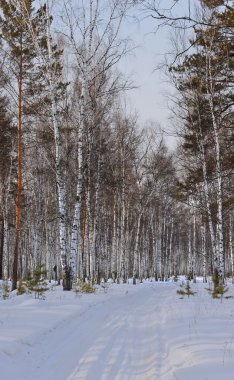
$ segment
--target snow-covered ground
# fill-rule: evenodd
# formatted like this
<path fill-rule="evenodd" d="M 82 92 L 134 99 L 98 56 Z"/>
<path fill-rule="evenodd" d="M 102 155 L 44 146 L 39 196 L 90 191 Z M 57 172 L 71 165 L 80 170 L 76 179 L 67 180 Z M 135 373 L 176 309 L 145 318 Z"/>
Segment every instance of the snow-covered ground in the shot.
<path fill-rule="evenodd" d="M 13 296 L 7 300 L 0 300 L 0 367 L 1 379 L 8 380 L 153 380 L 234 380 L 234 299 L 213 300 L 201 282 L 192 285 L 193 290 L 198 293 L 182 300 L 176 291 L 180 286 L 176 283 L 155 283 L 149 281 L 135 286 L 131 284 L 111 285 L 106 293 L 100 289 L 94 294 L 83 294 L 79 297 L 73 292 L 63 292 L 59 286 L 46 293 L 46 300 L 35 300 L 31 295 Z M 234 286 L 230 284 L 228 293 L 234 295 Z"/>

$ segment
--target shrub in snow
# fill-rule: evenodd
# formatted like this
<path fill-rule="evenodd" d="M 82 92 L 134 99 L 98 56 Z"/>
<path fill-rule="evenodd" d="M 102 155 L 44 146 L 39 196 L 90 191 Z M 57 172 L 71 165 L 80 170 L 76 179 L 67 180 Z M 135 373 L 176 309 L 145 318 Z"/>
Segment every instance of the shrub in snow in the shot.
<path fill-rule="evenodd" d="M 179 286 L 182 288 L 179 290 L 177 290 L 177 294 L 184 296 L 188 296 L 189 297 L 191 295 L 193 295 L 197 292 L 193 292 L 191 289 L 190 283 L 191 282 L 187 281 L 186 285 L 183 284 Z"/>
<path fill-rule="evenodd" d="M 34 292 L 35 298 L 35 299 L 38 298 L 44 299 L 45 298 L 44 295 L 47 290 L 49 290 L 47 283 L 45 280 L 46 274 L 47 276 L 47 272 L 45 269 L 45 265 L 43 264 L 39 264 L 36 268 L 33 273 L 33 277 L 27 281 L 27 287 L 30 292 Z"/>
<path fill-rule="evenodd" d="M 17 290 L 17 295 L 22 295 L 26 293 L 26 285 L 21 278 L 18 283 Z"/>
<path fill-rule="evenodd" d="M 96 290 L 96 288 L 92 286 L 92 285 L 91 281 L 84 282 L 80 280 L 78 280 L 73 286 L 74 290 L 77 294 L 80 293 L 94 293 Z"/>
<path fill-rule="evenodd" d="M 94 293 L 96 290 L 92 285 L 91 281 L 86 281 L 88 282 L 83 283 L 81 287 L 81 291 L 84 293 Z"/>
<path fill-rule="evenodd" d="M 219 277 L 217 269 L 215 269 L 213 275 L 212 274 L 213 289 L 208 289 L 212 296 L 212 298 L 217 299 L 221 299 L 221 303 L 223 298 L 227 299 L 232 298 L 234 297 L 230 296 L 225 296 L 224 298 L 224 294 L 228 292 L 229 289 L 228 288 L 225 284 L 221 283 Z"/>
<path fill-rule="evenodd" d="M 188 281 L 194 280 L 193 279 L 193 273 L 191 272 L 189 272 L 186 277 Z"/>

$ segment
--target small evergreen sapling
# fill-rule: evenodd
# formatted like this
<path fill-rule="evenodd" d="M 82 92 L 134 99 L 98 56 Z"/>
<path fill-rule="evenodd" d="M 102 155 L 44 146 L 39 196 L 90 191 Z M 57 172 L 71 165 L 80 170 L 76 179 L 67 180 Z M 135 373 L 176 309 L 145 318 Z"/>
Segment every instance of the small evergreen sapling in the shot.
<path fill-rule="evenodd" d="M 220 280 L 217 269 L 215 269 L 213 274 L 212 277 L 213 286 L 213 290 L 209 290 L 212 296 L 212 298 L 216 299 L 220 299 L 222 303 L 222 299 L 225 298 L 225 299 L 234 298 L 231 296 L 225 296 L 224 298 L 224 294 L 228 292 L 229 289 L 228 288 L 225 284 L 220 282 Z"/>
<path fill-rule="evenodd" d="M 186 296 L 186 294 L 189 298 L 190 295 L 193 295 L 197 292 L 193 292 L 191 289 L 190 282 L 188 281 L 187 280 L 186 285 L 181 285 L 180 284 L 181 288 L 180 290 L 177 290 L 177 294 L 181 295 L 182 296 Z"/>
<path fill-rule="evenodd" d="M 95 287 L 93 287 L 91 282 L 89 280 L 88 282 L 84 282 L 81 286 L 81 292 L 86 293 L 94 293 L 96 291 Z"/>
<path fill-rule="evenodd" d="M 30 292 L 34 292 L 35 298 L 42 299 L 44 299 L 44 293 L 49 289 L 45 280 L 45 278 L 47 274 L 47 272 L 44 264 L 39 264 L 36 268 L 33 273 L 33 277 L 27 281 L 27 286 Z"/>
<path fill-rule="evenodd" d="M 90 281 L 84 282 L 80 280 L 76 281 L 78 282 L 73 283 L 73 288 L 77 296 L 78 295 L 81 293 L 94 293 L 96 290 L 96 288 L 92 286 L 92 282 Z"/>
<path fill-rule="evenodd" d="M 17 295 L 19 295 L 17 296 L 22 295 L 26 293 L 26 288 L 25 284 L 21 278 L 18 283 L 17 290 Z"/>
<path fill-rule="evenodd" d="M 193 273 L 190 271 L 187 275 L 186 277 L 188 281 L 189 281 L 193 280 Z"/>

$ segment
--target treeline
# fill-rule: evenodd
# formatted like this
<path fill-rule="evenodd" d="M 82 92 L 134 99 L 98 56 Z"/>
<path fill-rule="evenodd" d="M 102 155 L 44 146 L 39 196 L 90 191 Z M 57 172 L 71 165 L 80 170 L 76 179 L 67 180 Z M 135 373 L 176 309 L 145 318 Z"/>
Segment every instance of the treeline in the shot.
<path fill-rule="evenodd" d="M 221 60 L 224 48 L 231 52 L 232 38 L 227 39 L 227 28 L 218 26 L 232 10 L 206 7 L 202 17 L 210 17 L 195 32 L 196 53 L 186 56 L 181 64 L 170 68 L 179 96 L 181 145 L 177 151 L 183 165 L 166 149 L 161 132 L 139 128 L 136 117 L 128 115 L 121 105 L 123 95 L 129 84 L 115 66 L 128 50 L 128 41 L 119 38 L 119 32 L 126 13 L 133 4 L 128 0 L 78 2 L 78 6 L 68 2 L 63 5 L 63 17 L 57 18 L 60 9 L 52 9 L 49 2 L 38 8 L 34 0 L 0 1 L 1 14 L 0 21 L 1 32 L 0 171 L 1 212 L 0 219 L 0 279 L 4 276 L 12 279 L 12 289 L 17 288 L 17 279 L 27 277 L 39 263 L 45 263 L 50 278 L 54 275 L 53 268 L 57 266 L 65 291 L 70 289 L 74 280 L 87 278 L 98 283 L 102 277 L 125 281 L 130 277 L 142 279 L 150 276 L 160 279 L 180 273 L 192 275 L 203 274 L 204 278 L 216 268 L 221 279 L 229 272 L 234 272 L 232 245 L 233 128 L 232 117 L 231 53 Z M 218 33 L 212 41 L 205 45 L 203 41 L 212 37 L 212 33 Z"/>
<path fill-rule="evenodd" d="M 182 20 L 194 28 L 193 38 L 189 39 L 187 46 L 179 64 L 170 66 L 171 77 L 178 92 L 177 107 L 179 111 L 180 124 L 178 130 L 181 140 L 179 151 L 181 162 L 182 175 L 179 184 L 179 192 L 181 199 L 186 200 L 190 208 L 192 216 L 191 221 L 188 226 L 189 250 L 189 266 L 192 273 L 196 264 L 196 252 L 204 258 L 204 274 L 208 263 L 212 271 L 217 273 L 221 282 L 223 282 L 226 272 L 234 274 L 233 238 L 233 192 L 234 188 L 233 177 L 234 162 L 233 93 L 234 45 L 234 10 L 232 1 L 207 1 L 200 1 L 200 6 L 196 11 L 196 20 L 190 15 Z M 196 248 L 196 230 L 199 219 L 201 245 L 200 250 Z"/>

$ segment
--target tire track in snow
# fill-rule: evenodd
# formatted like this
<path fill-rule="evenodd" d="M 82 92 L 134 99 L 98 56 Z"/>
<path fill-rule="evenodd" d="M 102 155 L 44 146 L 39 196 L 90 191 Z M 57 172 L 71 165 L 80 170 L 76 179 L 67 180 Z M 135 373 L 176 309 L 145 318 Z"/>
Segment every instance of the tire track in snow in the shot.
<path fill-rule="evenodd" d="M 66 380 L 107 380 L 111 379 L 120 380 L 161 380 L 161 368 L 164 366 L 162 362 L 167 359 L 164 351 L 163 330 L 165 322 L 164 309 L 164 304 L 166 301 L 165 292 L 160 297 L 160 290 L 153 286 L 152 290 L 148 287 L 142 287 L 137 293 L 126 297 L 118 307 L 111 311 L 108 322 L 103 327 L 103 331 L 95 338 L 93 343 L 85 354 L 80 360 L 77 366 Z"/>
<path fill-rule="evenodd" d="M 39 303 L 29 299 L 16 305 L 17 319 L 13 316 L 4 320 L 5 331 L 1 338 L 0 362 L 3 368 L 4 380 L 22 379 L 27 380 L 170 380 L 221 380 L 233 380 L 234 367 L 233 310 L 232 301 L 228 300 L 221 305 L 219 301 L 214 300 L 204 291 L 202 283 L 194 288 L 199 291 L 197 296 L 181 300 L 176 294 L 177 284 L 160 283 L 159 284 L 123 285 L 112 285 L 107 294 L 86 295 L 79 300 L 74 300 L 74 293 L 57 293 L 62 302 L 56 301 L 56 293 L 51 297 L 51 301 Z M 5 314 L 13 308 L 6 304 Z"/>
<path fill-rule="evenodd" d="M 91 303 L 85 311 L 78 312 L 61 321 L 58 325 L 44 332 L 38 341 L 33 340 L 30 351 L 22 344 L 21 359 L 16 358 L 23 363 L 19 371 L 19 379 L 32 380 L 30 374 L 34 374 L 33 380 L 49 380 L 54 379 L 61 380 L 166 380 L 161 377 L 161 370 L 164 366 L 163 361 L 165 359 L 163 333 L 164 319 L 164 304 L 168 301 L 165 291 L 167 287 L 149 286 L 140 285 L 128 287 L 128 291 L 126 294 L 126 287 L 119 286 L 113 293 L 99 299 L 98 294 L 95 303 Z M 165 288 L 161 295 L 162 287 Z"/>

